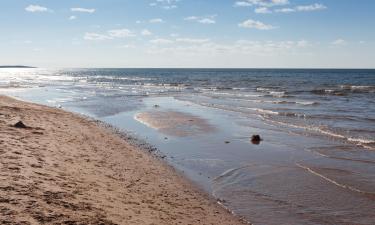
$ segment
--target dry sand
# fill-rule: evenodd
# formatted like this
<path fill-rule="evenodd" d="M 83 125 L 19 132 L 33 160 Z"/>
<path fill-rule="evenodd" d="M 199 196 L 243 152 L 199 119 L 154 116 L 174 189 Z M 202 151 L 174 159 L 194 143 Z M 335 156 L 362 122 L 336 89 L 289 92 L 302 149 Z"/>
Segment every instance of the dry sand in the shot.
<path fill-rule="evenodd" d="M 0 224 L 189 224 L 243 224 L 240 220 L 229 213 L 179 175 L 172 169 L 154 156 L 131 145 L 112 131 L 99 126 L 94 122 L 61 110 L 23 102 L 0 95 Z M 29 128 L 16 128 L 9 125 L 21 119 Z"/>

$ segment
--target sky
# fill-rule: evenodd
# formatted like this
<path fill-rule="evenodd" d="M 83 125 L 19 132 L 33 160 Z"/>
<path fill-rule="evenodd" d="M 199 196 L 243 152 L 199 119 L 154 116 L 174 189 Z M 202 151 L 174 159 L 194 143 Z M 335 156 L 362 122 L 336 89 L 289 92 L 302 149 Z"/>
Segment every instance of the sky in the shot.
<path fill-rule="evenodd" d="M 49 68 L 76 67 L 86 68 L 91 67 L 134 68 L 138 67 L 155 68 L 164 67 L 197 68 L 375 68 L 375 0 L 369 0 L 146 0 L 0 0 L 0 65 L 26 65 Z"/>

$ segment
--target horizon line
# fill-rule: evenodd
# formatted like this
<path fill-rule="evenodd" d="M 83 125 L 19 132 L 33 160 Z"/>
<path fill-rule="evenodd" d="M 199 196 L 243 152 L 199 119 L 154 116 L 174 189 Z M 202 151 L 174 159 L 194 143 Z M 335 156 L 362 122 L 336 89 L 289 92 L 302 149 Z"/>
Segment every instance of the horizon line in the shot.
<path fill-rule="evenodd" d="M 325 70 L 348 70 L 352 69 L 365 70 L 374 70 L 375 68 L 375 67 L 340 67 L 106 67 L 52 67 L 46 67 L 28 66 L 24 66 L 20 67 L 20 65 L 15 66 L 11 65 L 6 65 L 4 66 L 0 65 L 0 69 L 5 69 L 9 67 L 8 69 L 14 68 L 17 69 L 262 69 L 266 70 L 269 69 L 273 69 L 288 70 L 286 69 L 295 70 L 301 69 L 320 70 L 318 69 Z M 19 68 L 16 67 L 18 66 Z"/>

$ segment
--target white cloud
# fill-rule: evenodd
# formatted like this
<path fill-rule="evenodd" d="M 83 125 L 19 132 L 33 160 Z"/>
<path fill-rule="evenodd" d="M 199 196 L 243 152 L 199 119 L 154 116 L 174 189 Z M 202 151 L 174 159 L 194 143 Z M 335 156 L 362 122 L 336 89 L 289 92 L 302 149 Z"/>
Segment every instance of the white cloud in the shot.
<path fill-rule="evenodd" d="M 96 41 L 100 41 L 104 40 L 113 39 L 110 36 L 96 33 L 92 33 L 88 32 L 86 34 L 85 32 L 84 38 L 85 40 Z"/>
<path fill-rule="evenodd" d="M 36 52 L 40 52 L 44 50 L 40 48 L 33 48 L 32 51 Z"/>
<path fill-rule="evenodd" d="M 174 43 L 174 41 L 169 39 L 157 38 L 159 39 L 156 39 L 150 40 L 150 43 L 155 44 L 161 45 L 166 44 L 170 44 Z"/>
<path fill-rule="evenodd" d="M 326 9 L 327 7 L 321 4 L 318 4 L 316 3 L 311 5 L 307 5 L 297 6 L 295 9 L 298 11 L 313 11 Z"/>
<path fill-rule="evenodd" d="M 288 13 L 295 12 L 295 9 L 291 8 L 282 8 L 280 9 L 276 9 L 273 11 L 283 13 Z"/>
<path fill-rule="evenodd" d="M 169 5 L 161 7 L 168 10 L 169 9 L 173 9 L 177 8 L 177 5 Z"/>
<path fill-rule="evenodd" d="M 296 46 L 299 47 L 303 48 L 306 47 L 310 46 L 310 43 L 308 41 L 304 40 L 301 40 L 297 42 Z"/>
<path fill-rule="evenodd" d="M 272 13 L 272 11 L 271 11 L 266 7 L 259 7 L 261 8 L 257 8 L 253 11 L 256 13 L 261 14 L 265 14 Z"/>
<path fill-rule="evenodd" d="M 240 52 L 244 54 L 265 55 L 288 54 L 300 51 L 301 48 L 307 47 L 307 41 L 259 41 L 243 40 L 239 40 L 234 44 L 233 49 L 234 47 L 235 51 Z"/>
<path fill-rule="evenodd" d="M 127 29 L 113 29 L 115 30 L 110 30 L 107 32 L 109 36 L 115 38 L 120 38 L 133 37 L 136 35 L 133 32 Z"/>
<path fill-rule="evenodd" d="M 314 3 L 316 4 L 308 5 L 303 5 L 297 6 L 293 8 L 285 8 L 277 9 L 273 10 L 276 12 L 285 13 L 297 12 L 301 12 L 314 11 L 327 9 L 327 8 L 325 5 L 321 4 Z"/>
<path fill-rule="evenodd" d="M 135 48 L 135 45 L 129 44 L 125 44 L 127 45 L 123 45 L 119 46 L 119 48 L 123 48 L 128 49 Z"/>
<path fill-rule="evenodd" d="M 47 8 L 39 5 L 30 5 L 26 7 L 25 10 L 29 12 L 35 13 L 36 12 L 48 12 L 52 11 Z"/>
<path fill-rule="evenodd" d="M 155 19 L 150 19 L 149 22 L 152 23 L 164 23 L 165 21 L 163 19 L 159 18 L 153 18 Z"/>
<path fill-rule="evenodd" d="M 250 19 L 243 22 L 237 25 L 240 27 L 245 28 L 252 28 L 262 30 L 269 30 L 277 28 L 271 25 L 265 24 L 259 21 L 255 21 L 255 20 Z"/>
<path fill-rule="evenodd" d="M 29 40 L 12 40 L 11 42 L 12 44 L 16 44 L 19 45 L 20 44 L 29 45 L 33 43 L 33 41 Z"/>
<path fill-rule="evenodd" d="M 270 7 L 284 5 L 290 4 L 288 0 L 244 0 L 242 1 L 236 1 L 234 5 L 234 6 L 241 7 L 257 6 L 266 7 Z"/>
<path fill-rule="evenodd" d="M 177 4 L 180 0 L 155 0 L 155 1 L 149 4 L 149 6 L 154 7 L 158 6 L 162 8 L 162 9 L 171 10 L 169 9 L 174 9 L 178 7 Z"/>
<path fill-rule="evenodd" d="M 69 20 L 73 20 L 77 19 L 77 17 L 72 15 L 72 16 L 69 17 Z"/>
<path fill-rule="evenodd" d="M 294 7 L 276 8 L 278 9 L 271 10 L 270 8 L 278 6 L 281 6 L 290 4 L 289 0 L 244 0 L 240 1 L 236 1 L 234 6 L 241 7 L 257 7 L 254 9 L 255 13 L 263 14 L 275 12 L 281 13 L 285 13 L 309 11 L 314 11 L 327 9 L 326 5 L 316 3 L 308 5 L 298 5 Z"/>
<path fill-rule="evenodd" d="M 248 2 L 242 1 L 238 1 L 236 2 L 235 2 L 234 6 L 239 7 L 248 7 L 254 5 Z"/>
<path fill-rule="evenodd" d="M 184 19 L 184 20 L 189 21 L 194 21 L 200 19 L 196 16 L 190 16 L 185 18 Z"/>
<path fill-rule="evenodd" d="M 212 15 L 208 16 L 190 16 L 183 19 L 186 21 L 192 21 L 197 22 L 203 24 L 215 24 L 216 22 L 215 17 L 217 16 L 215 15 Z"/>
<path fill-rule="evenodd" d="M 343 39 L 338 39 L 334 40 L 331 44 L 338 46 L 342 45 L 346 45 L 348 43 Z"/>
<path fill-rule="evenodd" d="M 97 9 L 89 8 L 71 8 L 71 11 L 74 12 L 90 13 L 94 13 L 96 10 Z"/>
<path fill-rule="evenodd" d="M 148 29 L 143 29 L 141 32 L 142 35 L 144 36 L 148 36 L 152 35 L 152 31 L 151 33 Z"/>
<path fill-rule="evenodd" d="M 191 44 L 201 44 L 206 43 L 210 41 L 210 39 L 202 39 L 186 38 L 177 38 L 176 41 L 177 42 Z"/>
<path fill-rule="evenodd" d="M 112 29 L 114 30 L 109 30 L 105 33 L 104 34 L 88 32 L 85 33 L 84 38 L 85 40 L 96 41 L 101 41 L 114 39 L 123 38 L 133 37 L 136 36 L 133 32 L 127 29 Z"/>
<path fill-rule="evenodd" d="M 272 56 L 288 54 L 305 54 L 305 48 L 311 45 L 307 45 L 308 41 L 302 41 L 303 45 L 301 47 L 301 41 L 263 41 L 241 40 L 225 44 L 212 42 L 208 40 L 200 41 L 197 42 L 193 41 L 191 43 L 187 37 L 184 41 L 179 42 L 177 38 L 175 44 L 171 45 L 155 45 L 151 47 L 147 52 L 153 54 L 181 55 L 185 56 L 194 55 L 198 56 L 201 55 L 214 55 L 223 54 L 227 55 L 230 54 L 231 56 L 236 55 L 243 55 L 266 56 Z M 189 42 L 184 42 L 185 40 Z"/>
<path fill-rule="evenodd" d="M 172 35 L 176 37 L 175 39 L 159 38 L 148 41 L 153 44 L 160 45 L 164 45 L 173 44 L 186 46 L 187 45 L 200 45 L 210 43 L 210 39 L 189 38 L 179 38 L 174 35 Z"/>
<path fill-rule="evenodd" d="M 197 22 L 204 24 L 215 24 L 216 22 L 216 21 L 210 18 L 201 18 L 203 19 L 199 19 Z"/>

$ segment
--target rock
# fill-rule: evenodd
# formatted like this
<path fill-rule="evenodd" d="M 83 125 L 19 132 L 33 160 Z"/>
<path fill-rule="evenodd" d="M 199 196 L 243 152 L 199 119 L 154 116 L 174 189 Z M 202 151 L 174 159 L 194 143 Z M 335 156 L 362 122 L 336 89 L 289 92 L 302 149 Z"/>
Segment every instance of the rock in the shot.
<path fill-rule="evenodd" d="M 260 136 L 261 135 L 253 135 L 251 138 L 251 142 L 256 145 L 259 145 L 262 140 Z"/>
<path fill-rule="evenodd" d="M 18 128 L 23 128 L 23 129 L 28 127 L 21 121 L 19 121 L 12 126 Z"/>
<path fill-rule="evenodd" d="M 229 141 L 225 141 L 225 144 L 229 144 L 231 142 Z"/>
<path fill-rule="evenodd" d="M 154 108 L 159 108 L 160 106 L 156 104 L 155 103 Z"/>
<path fill-rule="evenodd" d="M 225 199 L 217 198 L 217 200 L 216 198 L 217 202 L 222 203 L 226 203 L 226 200 Z"/>

